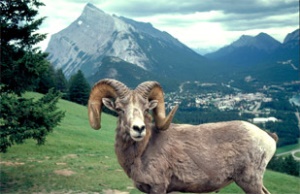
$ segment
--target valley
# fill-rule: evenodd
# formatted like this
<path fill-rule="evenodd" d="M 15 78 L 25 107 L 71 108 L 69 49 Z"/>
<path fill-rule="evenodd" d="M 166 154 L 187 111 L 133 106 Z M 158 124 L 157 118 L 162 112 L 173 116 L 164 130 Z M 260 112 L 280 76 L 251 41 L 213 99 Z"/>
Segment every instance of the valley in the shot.
<path fill-rule="evenodd" d="M 234 88 L 230 84 L 204 83 L 199 83 L 198 81 L 190 82 L 188 81 L 180 84 L 178 91 L 166 94 L 167 102 L 167 107 L 170 108 L 174 107 L 176 104 L 191 108 L 196 108 L 207 109 L 211 107 L 217 108 L 221 111 L 232 110 L 238 110 L 241 114 L 246 113 L 255 115 L 266 114 L 266 115 L 270 114 L 271 110 L 264 108 L 264 110 L 261 110 L 261 104 L 270 102 L 274 101 L 274 97 L 276 100 L 276 93 L 281 92 L 285 93 L 285 98 L 290 100 L 288 101 L 296 106 L 300 106 L 295 102 L 300 101 L 296 98 L 294 102 L 293 100 L 298 93 L 297 89 L 300 83 L 300 81 L 297 81 L 286 83 L 283 85 L 274 85 L 268 86 L 264 85 L 263 88 L 259 88 L 256 92 L 247 92 L 242 89 Z"/>
<path fill-rule="evenodd" d="M 277 133 L 279 137 L 278 147 L 286 145 L 297 143 L 300 129 L 299 124 L 300 121 L 298 116 L 300 107 L 295 101 L 300 100 L 295 97 L 299 92 L 300 81 L 294 81 L 276 85 L 265 85 L 261 88 L 258 88 L 253 92 L 240 88 L 233 87 L 230 83 L 222 84 L 214 83 L 185 82 L 179 86 L 177 92 L 166 93 L 166 104 L 167 110 L 171 110 L 176 105 L 180 105 L 175 118 L 177 122 L 184 123 L 198 124 L 202 123 L 224 121 L 231 120 L 246 120 L 255 124 L 263 128 Z"/>

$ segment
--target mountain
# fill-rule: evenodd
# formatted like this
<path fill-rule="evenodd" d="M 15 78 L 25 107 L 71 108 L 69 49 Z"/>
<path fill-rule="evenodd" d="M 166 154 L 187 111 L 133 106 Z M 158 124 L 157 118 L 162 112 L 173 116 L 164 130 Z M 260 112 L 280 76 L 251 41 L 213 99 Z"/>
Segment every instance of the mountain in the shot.
<path fill-rule="evenodd" d="M 264 60 L 275 50 L 280 47 L 281 43 L 265 33 L 261 33 L 255 36 L 242 35 L 239 39 L 235 41 L 231 44 L 220 49 L 215 52 L 211 53 L 205 55 L 207 58 L 222 62 L 223 63 L 230 66 L 234 65 L 243 66 L 251 64 L 255 64 L 260 62 Z"/>
<path fill-rule="evenodd" d="M 296 62 L 297 60 L 299 65 L 299 51 L 300 53 L 299 46 L 300 39 L 299 36 L 299 29 L 296 30 L 288 34 L 285 38 L 283 43 L 280 48 L 276 51 L 276 55 L 281 57 L 281 60 L 287 60 L 292 59 Z"/>
<path fill-rule="evenodd" d="M 224 74 L 224 80 L 235 80 L 239 85 L 244 84 L 245 77 L 251 77 L 251 80 L 257 84 L 269 84 L 299 80 L 299 28 L 287 35 L 283 43 L 279 42 L 267 34 L 261 33 L 254 37 L 245 35 L 242 36 L 231 44 L 220 49 L 215 52 L 211 53 L 205 55 L 206 57 L 219 63 L 218 70 Z"/>
<path fill-rule="evenodd" d="M 287 46 L 294 47 L 298 45 L 299 47 L 299 40 L 300 42 L 299 33 L 299 29 L 296 29 L 296 30 L 288 34 L 285 38 L 283 44 L 284 45 L 287 47 Z"/>
<path fill-rule="evenodd" d="M 156 80 L 171 89 L 177 89 L 182 82 L 187 81 L 193 81 L 223 83 L 227 83 L 233 79 L 237 83 L 244 83 L 245 77 L 250 77 L 257 82 L 264 84 L 271 84 L 275 82 L 283 82 L 299 79 L 299 29 L 287 35 L 287 36 L 282 44 L 264 32 L 254 36 L 243 35 L 231 44 L 216 51 L 205 55 L 205 58 L 191 49 L 166 32 L 161 31 L 152 26 L 150 23 L 138 22 L 122 16 L 110 15 L 104 12 L 93 5 L 89 3 L 84 8 L 82 14 L 76 19 L 66 28 L 52 36 L 46 50 L 49 54 L 49 59 L 55 68 L 62 68 L 67 78 L 68 78 L 79 70 L 81 70 L 92 84 L 100 79 L 108 77 L 118 79 L 124 82 L 128 85 L 134 86 L 143 81 L 148 80 Z"/>
<path fill-rule="evenodd" d="M 52 36 L 46 50 L 49 54 L 49 59 L 55 68 L 62 68 L 66 76 L 69 77 L 80 69 L 82 70 L 86 77 L 92 77 L 97 71 L 99 75 L 106 75 L 98 72 L 102 64 L 102 60 L 106 57 L 115 57 L 132 65 L 124 67 L 122 73 L 127 74 L 123 71 L 132 71 L 129 67 L 134 66 L 144 70 L 144 74 L 155 75 L 161 79 L 174 78 L 178 80 L 188 80 L 208 77 L 208 73 L 204 72 L 209 70 L 209 61 L 183 44 L 166 32 L 163 32 L 156 29 L 149 23 L 138 22 L 127 18 L 107 14 L 88 2 L 79 18 L 78 18 L 66 28 Z M 104 78 L 100 76 L 97 79 Z"/>
<path fill-rule="evenodd" d="M 89 82 L 92 84 L 96 82 L 101 78 L 111 78 L 116 79 L 124 83 L 126 83 L 127 86 L 131 88 L 135 88 L 136 86 L 142 82 L 150 80 L 156 80 L 160 82 L 165 91 L 165 92 L 172 91 L 172 89 L 178 87 L 179 83 L 178 80 L 173 79 L 169 78 L 163 78 L 138 66 L 131 63 L 125 61 L 117 57 L 113 57 L 109 56 L 111 57 L 104 57 L 101 61 L 102 65 L 100 66 L 92 76 L 88 77 Z"/>

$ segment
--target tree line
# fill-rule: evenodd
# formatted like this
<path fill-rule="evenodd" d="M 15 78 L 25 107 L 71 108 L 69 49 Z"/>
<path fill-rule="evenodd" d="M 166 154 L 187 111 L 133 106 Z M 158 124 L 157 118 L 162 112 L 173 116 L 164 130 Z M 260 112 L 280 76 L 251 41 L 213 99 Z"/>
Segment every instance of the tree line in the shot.
<path fill-rule="evenodd" d="M 90 91 L 90 86 L 83 73 L 81 70 L 78 70 L 76 74 L 72 75 L 69 80 L 67 80 L 64 74 L 62 69 L 59 69 L 55 70 L 53 66 L 49 64 L 48 69 L 48 70 L 43 73 L 38 83 L 35 91 L 45 94 L 51 89 L 53 89 L 62 93 L 62 98 L 82 105 L 87 105 L 87 103 Z"/>
<path fill-rule="evenodd" d="M 288 155 L 287 157 L 280 157 L 274 156 L 269 163 L 267 167 L 269 169 L 280 172 L 288 174 L 295 176 L 300 176 L 300 162 L 295 160 L 292 155 Z"/>

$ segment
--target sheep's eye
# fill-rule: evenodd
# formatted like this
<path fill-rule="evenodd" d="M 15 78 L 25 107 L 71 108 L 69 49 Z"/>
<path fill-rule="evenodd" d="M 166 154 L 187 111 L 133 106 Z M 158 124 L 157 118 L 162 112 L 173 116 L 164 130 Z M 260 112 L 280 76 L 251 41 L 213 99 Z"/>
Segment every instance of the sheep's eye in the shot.
<path fill-rule="evenodd" d="M 116 110 L 115 108 L 116 112 L 120 113 L 124 113 L 124 110 L 120 108 L 116 108 Z"/>
<path fill-rule="evenodd" d="M 147 109 L 149 108 L 145 109 L 144 113 L 146 114 L 149 113 L 149 109 Z"/>

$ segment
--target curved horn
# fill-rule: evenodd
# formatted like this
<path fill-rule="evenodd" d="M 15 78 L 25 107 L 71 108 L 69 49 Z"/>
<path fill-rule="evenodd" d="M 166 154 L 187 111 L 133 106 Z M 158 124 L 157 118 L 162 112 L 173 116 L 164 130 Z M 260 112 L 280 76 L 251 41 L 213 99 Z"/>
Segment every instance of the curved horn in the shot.
<path fill-rule="evenodd" d="M 153 114 L 156 126 L 159 130 L 164 130 L 168 129 L 171 123 L 176 111 L 178 107 L 179 106 L 175 106 L 170 112 L 166 118 L 164 96 L 162 88 L 158 82 L 152 81 L 146 81 L 148 82 L 144 82 L 137 86 L 138 87 L 134 90 L 138 93 L 144 98 L 149 100 L 149 101 L 153 100 L 157 100 L 158 104 L 156 108 L 154 109 L 153 110 Z"/>
<path fill-rule="evenodd" d="M 128 94 L 130 90 L 127 87 L 127 86 L 120 82 L 112 79 L 104 79 L 99 81 L 93 86 L 93 87 L 90 93 L 88 104 L 88 111 L 89 121 L 92 128 L 96 129 L 100 129 L 101 127 L 101 118 L 102 102 L 102 98 L 117 98 L 115 97 L 124 98 Z"/>

